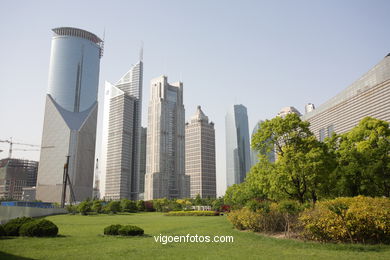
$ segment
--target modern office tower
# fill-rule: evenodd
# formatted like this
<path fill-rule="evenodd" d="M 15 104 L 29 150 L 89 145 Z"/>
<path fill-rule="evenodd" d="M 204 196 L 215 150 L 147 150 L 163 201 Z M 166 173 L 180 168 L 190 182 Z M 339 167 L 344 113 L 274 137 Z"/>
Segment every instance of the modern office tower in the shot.
<path fill-rule="evenodd" d="M 250 145 L 248 123 L 247 108 L 242 105 L 234 105 L 233 109 L 227 113 L 225 120 L 226 132 L 226 161 L 227 183 L 228 187 L 234 184 L 238 184 L 244 181 L 247 173 L 250 169 L 251 165 L 250 152 Z"/>
<path fill-rule="evenodd" d="M 144 198 L 145 184 L 146 161 L 147 133 L 147 128 L 141 127 L 141 136 L 140 155 L 140 187 L 139 192 L 140 196 L 139 200 Z"/>
<path fill-rule="evenodd" d="M 258 163 L 259 159 L 259 152 L 251 148 L 251 152 L 250 150 L 251 156 L 251 166 L 253 166 Z M 256 124 L 252 132 L 251 139 L 251 143 L 252 145 L 252 140 L 255 133 L 257 133 L 261 126 L 261 123 L 265 122 L 261 120 Z M 275 155 L 274 151 L 272 151 L 266 154 L 269 162 L 275 162 Z"/>
<path fill-rule="evenodd" d="M 185 176 L 185 136 L 185 112 L 183 102 L 183 83 L 179 82 L 172 84 L 168 84 L 166 76 L 161 76 L 151 81 L 151 91 L 148 112 L 147 143 L 147 153 L 145 183 L 145 200 L 150 200 L 158 198 L 166 198 L 171 199 L 189 197 L 189 176 Z"/>
<path fill-rule="evenodd" d="M 97 116 L 98 107 L 97 98 L 99 78 L 99 69 L 103 48 L 103 41 L 94 34 L 77 28 L 63 27 L 53 29 L 49 74 L 48 89 L 46 100 L 40 159 L 37 184 L 37 199 L 49 202 L 60 202 L 63 184 L 64 165 L 69 155 L 68 172 L 76 201 L 81 201 L 92 196 L 93 181 Z M 66 197 L 68 202 L 70 197 L 68 188 Z"/>
<path fill-rule="evenodd" d="M 23 188 L 31 188 L 35 186 L 37 180 L 38 162 L 29 160 L 17 159 L 7 158 L 0 160 L 0 198 L 6 198 L 16 200 L 21 200 L 22 198 Z"/>
<path fill-rule="evenodd" d="M 195 198 L 199 194 L 201 198 L 216 198 L 216 166 L 215 143 L 215 136 L 214 123 L 209 121 L 208 117 L 203 112 L 199 105 L 195 114 L 191 119 L 189 123 L 186 123 L 185 132 L 185 171 L 186 175 L 190 176 L 190 194 L 191 198 Z"/>
<path fill-rule="evenodd" d="M 305 114 L 306 114 L 314 110 L 315 108 L 314 104 L 310 103 L 308 103 L 305 107 Z"/>
<path fill-rule="evenodd" d="M 101 156 L 102 160 L 101 169 L 102 174 L 101 183 L 101 197 L 110 200 L 116 200 L 124 198 L 135 200 L 138 199 L 138 195 L 140 182 L 140 169 L 141 121 L 141 115 L 143 63 L 141 59 L 114 85 L 108 82 L 105 85 L 105 99 L 103 125 L 103 131 L 102 135 L 103 139 Z"/>
<path fill-rule="evenodd" d="M 287 107 L 282 108 L 280 112 L 277 115 L 277 116 L 284 117 L 288 114 L 293 113 L 298 114 L 296 115 L 301 116 L 301 114 L 295 107 L 289 106 Z"/>
<path fill-rule="evenodd" d="M 359 121 L 365 117 L 370 116 L 385 121 L 390 122 L 390 53 L 385 58 L 356 81 L 337 95 L 312 111 L 302 116 L 302 120 L 310 121 L 310 130 L 316 135 L 319 140 L 323 141 L 326 137 L 331 136 L 333 132 L 340 134 L 344 133 L 350 130 L 359 123 Z"/>

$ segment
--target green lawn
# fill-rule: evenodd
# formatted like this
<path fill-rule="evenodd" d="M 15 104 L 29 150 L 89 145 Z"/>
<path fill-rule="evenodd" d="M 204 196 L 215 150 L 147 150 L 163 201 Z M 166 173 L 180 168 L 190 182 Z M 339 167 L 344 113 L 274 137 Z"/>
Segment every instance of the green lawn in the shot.
<path fill-rule="evenodd" d="M 233 229 L 225 217 L 197 217 L 193 216 L 179 217 L 164 216 L 159 213 L 141 213 L 125 215 L 98 215 L 94 216 L 64 215 L 51 216 L 46 218 L 58 225 L 60 237 L 52 238 L 19 238 L 0 239 L 0 259 L 136 259 L 390 259 L 390 246 L 379 245 L 375 246 L 324 244 L 271 238 L 249 232 L 241 232 Z M 155 242 L 154 236 L 165 235 L 208 235 L 212 236 L 219 235 L 230 235 L 234 237 L 234 243 L 171 243 L 164 245 Z M 146 236 L 141 237 L 117 237 L 103 236 L 103 228 L 110 224 L 134 224 L 144 228 Z"/>

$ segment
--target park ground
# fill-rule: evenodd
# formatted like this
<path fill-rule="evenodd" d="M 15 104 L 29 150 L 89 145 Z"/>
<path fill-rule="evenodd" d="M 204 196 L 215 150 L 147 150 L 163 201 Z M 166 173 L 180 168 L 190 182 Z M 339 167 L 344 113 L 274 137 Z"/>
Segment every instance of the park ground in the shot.
<path fill-rule="evenodd" d="M 7 238 L 0 239 L 0 259 L 116 259 L 339 259 L 390 259 L 390 245 L 363 245 L 329 244 L 274 238 L 250 232 L 244 232 L 233 229 L 225 216 L 207 217 L 199 217 L 193 216 L 179 217 L 165 216 L 160 213 L 135 213 L 120 215 L 92 215 L 88 216 L 74 215 L 61 215 L 46 217 L 59 227 L 59 236 L 52 238 L 29 238 L 25 237 Z M 234 236 L 234 242 L 230 243 L 169 243 L 164 245 L 155 241 L 154 236 L 161 235 L 177 235 L 230 236 Z M 139 226 L 145 230 L 145 235 L 141 237 L 116 237 L 103 235 L 103 228 L 111 224 L 130 224 Z"/>

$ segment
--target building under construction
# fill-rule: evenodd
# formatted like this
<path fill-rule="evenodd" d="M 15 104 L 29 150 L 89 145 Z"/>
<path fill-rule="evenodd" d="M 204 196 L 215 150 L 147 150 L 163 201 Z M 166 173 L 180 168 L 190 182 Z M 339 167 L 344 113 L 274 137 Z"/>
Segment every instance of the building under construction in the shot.
<path fill-rule="evenodd" d="M 32 187 L 36 186 L 38 166 L 38 162 L 29 160 L 9 158 L 5 158 L 0 160 L 0 198 L 4 198 L 16 200 L 22 200 L 23 188 L 28 187 Z"/>

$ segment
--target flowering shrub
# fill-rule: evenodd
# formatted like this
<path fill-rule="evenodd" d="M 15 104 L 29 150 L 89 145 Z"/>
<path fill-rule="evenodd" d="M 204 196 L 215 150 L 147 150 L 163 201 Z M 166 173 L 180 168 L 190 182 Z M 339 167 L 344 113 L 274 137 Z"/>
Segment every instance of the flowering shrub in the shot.
<path fill-rule="evenodd" d="M 299 219 L 303 227 L 303 231 L 302 235 L 306 238 L 321 241 L 373 243 L 390 243 L 390 199 L 386 198 L 375 198 L 360 196 L 350 198 L 338 198 L 330 201 L 318 202 L 314 208 L 305 210 L 302 214 Z"/>

